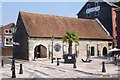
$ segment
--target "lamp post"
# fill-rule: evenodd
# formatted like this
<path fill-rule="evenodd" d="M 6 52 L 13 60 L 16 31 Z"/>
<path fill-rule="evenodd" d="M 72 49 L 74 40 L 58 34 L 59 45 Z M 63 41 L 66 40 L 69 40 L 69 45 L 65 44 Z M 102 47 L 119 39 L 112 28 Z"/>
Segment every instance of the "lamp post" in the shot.
<path fill-rule="evenodd" d="M 51 59 L 51 63 L 53 63 L 53 46 L 54 36 L 51 37 L 52 43 L 52 48 Z"/>
<path fill-rule="evenodd" d="M 12 69 L 11 67 L 12 73 L 12 78 L 16 78 L 15 69 L 15 59 L 13 59 L 12 62 Z"/>
<path fill-rule="evenodd" d="M 11 31 L 13 36 L 13 42 L 12 43 L 14 48 L 14 43 L 13 45 L 14 39 L 14 34 L 16 31 L 16 27 L 14 23 L 10 28 Z M 14 58 L 14 54 L 13 52 L 13 56 Z"/>
<path fill-rule="evenodd" d="M 14 54 L 14 50 L 13 52 L 12 65 L 11 69 L 12 71 L 12 78 L 16 78 L 15 69 L 15 61 Z M 13 35 L 13 42 L 12 43 L 14 48 L 14 43 L 13 45 L 14 39 L 14 34 L 16 31 L 16 27 L 14 23 L 10 28 L 11 31 Z"/>

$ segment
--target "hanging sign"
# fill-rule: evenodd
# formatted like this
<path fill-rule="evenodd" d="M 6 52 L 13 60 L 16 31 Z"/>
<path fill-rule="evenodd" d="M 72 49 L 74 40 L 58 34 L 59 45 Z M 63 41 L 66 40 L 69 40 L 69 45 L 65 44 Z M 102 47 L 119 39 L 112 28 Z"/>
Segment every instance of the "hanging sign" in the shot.
<path fill-rule="evenodd" d="M 18 46 L 20 44 L 17 42 L 13 42 L 13 45 Z"/>
<path fill-rule="evenodd" d="M 91 13 L 92 12 L 99 11 L 100 10 L 100 6 L 95 6 L 97 7 L 94 7 L 86 9 L 86 13 Z"/>

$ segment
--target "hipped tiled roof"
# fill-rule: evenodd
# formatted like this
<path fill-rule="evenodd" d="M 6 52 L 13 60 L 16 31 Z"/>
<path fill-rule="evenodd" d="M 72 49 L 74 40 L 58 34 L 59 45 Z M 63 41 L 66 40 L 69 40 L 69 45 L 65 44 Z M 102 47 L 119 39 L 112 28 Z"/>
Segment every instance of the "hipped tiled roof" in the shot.
<path fill-rule="evenodd" d="M 14 23 L 10 23 L 4 26 L 3 27 L 3 28 L 7 28 L 10 29 L 10 27 L 14 25 Z"/>
<path fill-rule="evenodd" d="M 32 37 L 51 37 L 53 35 L 56 37 L 63 37 L 65 35 L 66 31 L 73 31 L 77 33 L 79 37 L 79 38 L 83 38 L 86 39 L 84 38 L 90 39 L 88 38 L 95 39 L 111 39 L 111 37 L 107 35 L 105 31 L 102 28 L 97 22 L 96 20 L 84 19 L 73 18 L 58 16 L 51 15 L 41 14 L 36 14 L 25 12 L 20 12 L 20 15 L 23 21 L 25 28 L 26 29 L 29 36 Z"/>

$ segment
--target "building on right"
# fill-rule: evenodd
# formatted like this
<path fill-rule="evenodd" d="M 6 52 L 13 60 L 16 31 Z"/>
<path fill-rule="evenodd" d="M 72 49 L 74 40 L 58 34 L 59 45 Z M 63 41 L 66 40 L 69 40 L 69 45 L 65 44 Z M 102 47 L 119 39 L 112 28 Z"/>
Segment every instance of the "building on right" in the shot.
<path fill-rule="evenodd" d="M 113 47 L 117 47 L 118 46 L 117 43 L 117 37 L 118 39 L 116 29 L 117 29 L 116 22 L 116 14 L 114 10 L 119 7 L 120 7 L 120 0 L 117 0 L 113 2 L 110 2 L 110 0 L 88 0 L 88 2 L 86 2 L 86 3 L 83 7 L 78 13 L 78 15 L 77 13 L 78 18 L 91 19 L 97 18 L 102 24 L 110 34 L 113 38 Z"/>
<path fill-rule="evenodd" d="M 120 48 L 120 8 L 116 8 L 118 9 L 115 9 L 116 17 L 116 24 L 117 28 L 116 26 L 116 31 L 117 35 L 116 33 L 117 41 L 117 48 Z"/>

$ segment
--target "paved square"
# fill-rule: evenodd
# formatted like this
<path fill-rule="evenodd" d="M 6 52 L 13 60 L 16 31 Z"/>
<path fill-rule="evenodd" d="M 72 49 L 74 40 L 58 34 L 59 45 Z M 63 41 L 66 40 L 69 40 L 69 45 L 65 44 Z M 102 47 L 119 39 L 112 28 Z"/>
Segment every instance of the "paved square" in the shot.
<path fill-rule="evenodd" d="M 99 58 L 92 58 L 92 62 L 88 63 L 85 63 L 80 60 L 82 59 L 77 58 L 77 63 L 76 61 L 77 68 L 73 68 L 73 64 L 65 64 L 63 60 L 60 60 L 60 64 L 61 65 L 57 66 L 57 61 L 54 61 L 53 65 L 50 60 L 46 59 L 41 59 L 34 61 L 30 61 L 16 60 L 15 63 L 16 74 L 16 78 L 87 78 L 91 77 L 89 78 L 104 77 L 118 77 L 118 73 L 119 69 L 118 66 L 117 66 L 113 64 L 107 64 L 107 59 Z M 4 59 L 4 67 L 2 67 L 2 72 L 0 72 L 0 73 L 2 76 L 2 78 L 11 78 L 12 74 L 11 67 L 11 59 L 5 58 Z M 106 70 L 106 73 L 103 73 L 102 70 L 102 61 L 105 61 L 106 62 L 105 66 Z M 20 67 L 20 63 L 22 64 L 23 68 L 23 74 L 19 74 Z"/>

